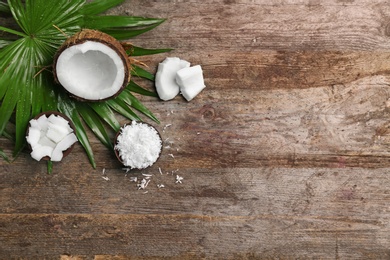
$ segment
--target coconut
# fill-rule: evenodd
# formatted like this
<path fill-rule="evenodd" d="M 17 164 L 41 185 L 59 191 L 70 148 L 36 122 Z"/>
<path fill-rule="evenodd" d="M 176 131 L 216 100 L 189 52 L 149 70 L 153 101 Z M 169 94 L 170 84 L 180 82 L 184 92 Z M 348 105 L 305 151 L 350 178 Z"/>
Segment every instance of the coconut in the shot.
<path fill-rule="evenodd" d="M 121 43 L 111 36 L 96 30 L 85 29 L 66 40 L 64 44 L 59 49 L 54 57 L 53 70 L 55 80 L 73 97 L 81 101 L 100 101 L 109 99 L 119 95 L 122 90 L 126 87 L 130 80 L 130 70 L 131 64 L 127 54 Z"/>
<path fill-rule="evenodd" d="M 77 138 L 75 134 L 75 127 L 68 117 L 60 113 L 54 111 L 52 112 L 47 112 L 39 114 L 35 118 L 30 120 L 28 129 L 27 130 L 26 139 L 30 149 L 31 149 L 31 157 L 38 161 L 42 160 L 61 161 L 63 157 L 67 156 L 73 148 L 75 142 L 77 142 Z"/>

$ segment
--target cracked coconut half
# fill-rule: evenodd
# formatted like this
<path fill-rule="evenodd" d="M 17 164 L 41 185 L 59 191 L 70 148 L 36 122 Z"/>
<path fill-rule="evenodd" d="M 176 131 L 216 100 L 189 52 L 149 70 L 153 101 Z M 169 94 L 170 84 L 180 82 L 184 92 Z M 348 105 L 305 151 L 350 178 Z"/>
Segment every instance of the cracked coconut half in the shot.
<path fill-rule="evenodd" d="M 126 87 L 130 80 L 130 70 L 131 64 L 128 56 L 125 50 L 119 42 L 111 36 L 96 30 L 85 29 L 71 37 L 60 47 L 54 59 L 53 69 L 55 78 L 73 98 L 83 101 L 100 101 L 109 99 L 119 95 L 122 90 Z"/>

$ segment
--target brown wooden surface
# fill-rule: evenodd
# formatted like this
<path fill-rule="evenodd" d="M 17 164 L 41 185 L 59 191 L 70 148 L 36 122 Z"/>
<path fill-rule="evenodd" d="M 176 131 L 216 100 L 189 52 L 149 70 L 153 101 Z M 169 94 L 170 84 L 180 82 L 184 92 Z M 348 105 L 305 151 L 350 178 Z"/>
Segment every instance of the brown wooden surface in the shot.
<path fill-rule="evenodd" d="M 146 97 L 140 97 L 162 122 L 157 126 L 165 141 L 163 153 L 159 161 L 150 169 L 125 173 L 113 155 L 91 135 L 98 167 L 93 170 L 79 144 L 63 162 L 54 165 L 54 173 L 47 176 L 45 164 L 33 161 L 26 151 L 11 165 L 0 160 L 0 258 L 49 259 L 333 259 L 390 259 L 390 2 L 382 0 L 238 0 L 186 1 L 166 0 L 152 1 L 130 0 L 109 12 L 115 14 L 169 18 L 166 22 L 155 29 L 133 40 L 135 44 L 148 48 L 174 47 L 173 52 L 140 58 L 154 73 L 158 63 L 168 56 L 177 56 L 203 67 L 207 88 L 190 103 L 179 96 L 169 103 Z M 142 174 L 154 174 L 146 190 L 137 190 L 136 183 L 130 181 L 131 176 L 142 178 Z M 11 154 L 12 144 L 1 138 L 2 147 Z M 182 185 L 175 183 L 176 173 L 184 178 Z M 158 189 L 156 184 L 164 184 L 165 188 Z"/>

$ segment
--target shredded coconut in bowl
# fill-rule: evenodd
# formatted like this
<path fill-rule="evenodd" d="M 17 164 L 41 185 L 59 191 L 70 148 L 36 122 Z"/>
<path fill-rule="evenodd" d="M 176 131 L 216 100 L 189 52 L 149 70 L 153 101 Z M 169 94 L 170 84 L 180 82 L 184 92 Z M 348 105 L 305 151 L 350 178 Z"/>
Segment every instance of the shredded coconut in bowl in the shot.
<path fill-rule="evenodd" d="M 115 149 L 117 152 L 118 158 L 122 162 L 124 166 L 129 167 L 135 169 L 143 169 L 152 165 L 156 162 L 160 155 L 162 148 L 162 141 L 160 135 L 156 129 L 150 125 L 145 123 L 133 121 L 128 125 L 124 125 L 120 130 L 117 136 L 116 140 Z"/>

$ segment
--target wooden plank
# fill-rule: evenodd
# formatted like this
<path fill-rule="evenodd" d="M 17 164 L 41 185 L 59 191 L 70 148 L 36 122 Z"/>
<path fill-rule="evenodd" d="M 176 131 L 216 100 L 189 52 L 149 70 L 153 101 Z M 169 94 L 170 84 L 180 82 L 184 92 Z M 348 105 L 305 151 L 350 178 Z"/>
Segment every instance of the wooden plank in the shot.
<path fill-rule="evenodd" d="M 151 33 L 140 36 L 134 42 L 158 48 L 165 45 L 176 49 L 194 52 L 205 49 L 210 51 L 235 49 L 244 50 L 262 49 L 283 50 L 366 50 L 389 49 L 389 23 L 390 9 L 387 3 L 381 0 L 370 1 L 366 0 L 343 1 L 335 0 L 326 1 L 314 0 L 295 1 L 287 0 L 273 1 L 259 0 L 255 1 L 247 0 L 217 0 L 212 2 L 198 1 L 155 1 L 127 1 L 120 7 L 112 12 L 124 13 L 152 17 L 169 18 L 164 24 Z"/>
<path fill-rule="evenodd" d="M 171 53 L 138 58 L 150 66 L 148 70 L 154 73 L 158 63 L 168 56 L 177 56 L 203 66 L 207 88 L 190 103 L 179 97 L 169 102 L 160 102 L 156 98 L 140 97 L 162 122 L 157 127 L 164 138 L 164 151 L 155 166 L 143 171 L 133 171 L 126 175 L 112 153 L 90 135 L 98 166 L 93 170 L 79 144 L 63 162 L 54 165 L 54 173 L 47 176 L 45 164 L 34 162 L 26 151 L 11 165 L 0 159 L 0 258 L 95 259 L 211 259 L 285 259 L 308 258 L 331 259 L 389 259 L 389 186 L 390 182 L 389 81 L 390 62 L 389 27 L 390 7 L 386 1 L 344 0 L 317 1 L 309 0 L 251 1 L 247 0 L 179 1 L 136 1 L 127 1 L 108 13 L 169 18 L 166 22 L 154 30 L 134 39 L 134 43 L 147 48 L 176 48 Z M 146 190 L 139 190 L 129 177 L 146 178 L 143 174 L 153 174 Z M 11 154 L 12 143 L 2 138 L 1 143 L 7 154 Z M 176 173 L 184 178 L 183 183 L 175 183 Z M 152 83 L 146 83 L 147 87 L 153 89 Z"/>
<path fill-rule="evenodd" d="M 291 258 L 349 258 L 360 259 L 388 257 L 389 239 L 388 205 L 389 195 L 386 187 L 390 184 L 389 169 L 366 170 L 362 169 L 314 169 L 263 168 L 259 169 L 231 169 L 215 172 L 193 169 L 181 173 L 184 178 L 183 183 L 177 185 L 166 183 L 167 187 L 158 190 L 154 185 L 158 176 L 152 177 L 154 184 L 149 186 L 147 194 L 123 184 L 123 176 L 107 173 L 111 181 L 100 180 L 100 176 L 91 176 L 76 181 L 68 175 L 44 176 L 37 174 L 31 176 L 37 181 L 33 186 L 28 178 L 17 185 L 25 192 L 18 194 L 14 193 L 12 199 L 7 197 L 7 190 L 3 191 L 0 219 L 0 254 L 7 256 L 57 256 L 62 254 L 91 256 L 102 254 L 113 255 L 117 254 L 138 257 L 172 257 L 193 258 L 206 256 L 231 259 L 252 256 Z M 20 205 L 18 212 L 6 212 L 7 206 L 3 203 L 13 204 L 12 209 Z M 44 196 L 32 197 L 43 192 Z M 72 191 L 83 191 L 75 195 Z"/>

